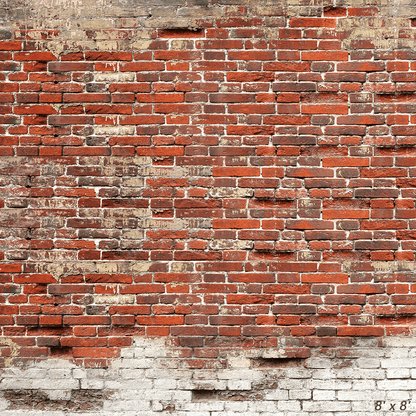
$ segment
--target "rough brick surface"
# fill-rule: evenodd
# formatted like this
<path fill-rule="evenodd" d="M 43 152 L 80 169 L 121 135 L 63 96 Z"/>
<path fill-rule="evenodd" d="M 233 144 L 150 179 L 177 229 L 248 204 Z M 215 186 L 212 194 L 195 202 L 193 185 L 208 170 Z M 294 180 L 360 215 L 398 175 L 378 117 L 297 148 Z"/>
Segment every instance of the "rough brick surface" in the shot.
<path fill-rule="evenodd" d="M 285 414 L 409 411 L 415 373 L 413 340 L 416 308 L 415 258 L 416 218 L 416 140 L 415 10 L 413 2 L 316 2 L 189 1 L 43 0 L 35 7 L 15 0 L 0 5 L 0 366 L 6 368 L 0 387 L 4 391 L 0 405 L 7 415 L 50 412 L 127 412 L 127 406 L 143 406 L 135 415 L 169 412 L 180 415 Z M 135 355 L 135 345 L 170 340 L 152 356 Z M 145 378 L 150 390 L 120 394 L 131 378 Z M 148 375 L 161 366 L 178 369 L 178 376 Z M 185 383 L 215 379 L 219 387 L 190 387 Z M 234 349 L 244 363 L 234 365 L 228 350 Z M 41 387 L 36 378 L 61 380 Z M 275 378 L 286 378 L 289 387 L 282 388 Z M 90 367 L 98 367 L 99 377 L 89 375 Z M 268 381 L 253 383 L 261 373 Z M 309 380 L 294 387 L 297 378 Z"/>

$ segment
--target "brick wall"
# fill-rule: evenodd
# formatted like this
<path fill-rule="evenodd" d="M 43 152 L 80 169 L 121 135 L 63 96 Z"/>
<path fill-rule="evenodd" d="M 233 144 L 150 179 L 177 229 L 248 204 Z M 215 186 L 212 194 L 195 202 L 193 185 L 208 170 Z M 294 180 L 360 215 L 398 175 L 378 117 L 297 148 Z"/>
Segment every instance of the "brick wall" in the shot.
<path fill-rule="evenodd" d="M 0 408 L 9 416 L 26 411 L 41 415 L 51 412 L 123 412 L 140 405 L 145 415 L 163 411 L 180 415 L 285 414 L 410 411 L 414 386 L 415 260 L 416 109 L 415 10 L 410 2 L 320 2 L 213 2 L 95 0 L 69 1 L 43 0 L 37 7 L 14 0 L 0 7 L 0 365 L 4 368 L 0 386 Z M 148 380 L 146 387 L 122 393 L 135 378 Z"/>

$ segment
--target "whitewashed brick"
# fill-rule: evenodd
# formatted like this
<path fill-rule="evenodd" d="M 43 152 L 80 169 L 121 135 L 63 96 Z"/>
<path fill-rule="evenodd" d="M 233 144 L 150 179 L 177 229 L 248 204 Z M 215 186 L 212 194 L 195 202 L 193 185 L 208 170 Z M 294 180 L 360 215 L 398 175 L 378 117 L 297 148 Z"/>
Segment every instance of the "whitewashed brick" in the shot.
<path fill-rule="evenodd" d="M 384 368 L 416 368 L 416 359 L 414 358 L 403 358 L 399 359 L 387 359 L 381 360 L 381 367 Z"/>
<path fill-rule="evenodd" d="M 177 387 L 177 381 L 174 379 L 157 379 L 155 380 L 154 381 L 154 387 L 155 389 L 168 390 L 176 389 Z"/>
<path fill-rule="evenodd" d="M 406 379 L 410 378 L 410 369 L 404 368 L 399 368 L 397 369 L 389 369 L 386 371 L 386 375 L 388 379 Z"/>
<path fill-rule="evenodd" d="M 252 382 L 247 380 L 228 380 L 227 385 L 228 383 L 228 389 L 231 390 L 251 390 Z"/>
<path fill-rule="evenodd" d="M 311 390 L 303 389 L 301 390 L 290 390 L 289 393 L 289 399 L 294 400 L 310 400 L 312 397 L 312 392 Z"/>
<path fill-rule="evenodd" d="M 332 401 L 312 401 L 308 402 L 303 402 L 303 410 L 311 412 L 329 412 L 348 411 L 352 408 L 350 402 Z"/>
<path fill-rule="evenodd" d="M 248 403 L 246 402 L 226 402 L 225 405 L 225 409 L 226 411 L 235 412 L 244 412 L 246 411 L 248 407 Z"/>
<path fill-rule="evenodd" d="M 313 393 L 313 400 L 334 400 L 335 398 L 335 391 L 327 390 L 314 390 Z"/>
<path fill-rule="evenodd" d="M 352 388 L 354 390 L 375 390 L 376 388 L 376 382 L 372 380 L 360 380 L 356 381 L 353 381 Z"/>
<path fill-rule="evenodd" d="M 272 368 L 252 366 L 259 352 L 253 349 L 245 351 L 240 362 L 234 350 L 231 357 L 234 366 L 227 365 L 224 369 L 207 369 L 201 370 L 169 368 L 174 363 L 181 362 L 176 348 L 166 347 L 166 340 L 154 341 L 140 339 L 118 359 L 114 360 L 109 368 L 79 368 L 63 364 L 61 360 L 53 360 L 27 368 L 10 368 L 0 371 L 0 416 L 156 416 L 168 413 L 169 406 L 175 406 L 171 416 L 189 416 L 193 415 L 224 416 L 383 416 L 374 412 L 374 403 L 378 400 L 386 401 L 385 413 L 394 416 L 388 409 L 388 403 L 396 403 L 396 413 L 401 401 L 411 399 L 415 402 L 407 406 L 407 411 L 399 414 L 405 416 L 416 416 L 416 368 L 412 368 L 415 354 L 412 347 L 388 347 L 377 347 L 370 342 L 366 351 L 364 343 L 353 351 L 352 358 L 347 359 L 314 357 L 304 362 L 312 367 L 291 367 Z M 99 411 L 86 413 L 36 410 L 20 412 L 8 408 L 8 401 L 1 397 L 4 390 L 14 390 L 37 389 L 43 391 L 52 400 L 67 400 L 78 388 L 111 392 Z M 248 394 L 248 399 L 238 400 L 225 399 L 224 392 L 240 390 L 240 395 Z M 192 392 L 199 389 L 212 391 L 213 395 L 201 399 Z"/>
<path fill-rule="evenodd" d="M 416 380 L 381 380 L 383 381 L 378 381 L 377 384 L 378 389 L 385 390 L 415 390 L 416 388 Z"/>
<path fill-rule="evenodd" d="M 345 401 L 355 401 L 376 400 L 384 400 L 386 395 L 384 391 L 369 391 L 371 390 L 363 391 L 355 391 L 349 390 L 351 391 L 338 391 L 337 396 L 338 400 Z"/>
<path fill-rule="evenodd" d="M 289 396 L 288 390 L 276 390 L 278 389 L 265 393 L 265 397 L 264 395 L 265 400 L 288 400 Z"/>
<path fill-rule="evenodd" d="M 380 368 L 381 360 L 374 358 L 359 358 L 357 361 L 358 366 L 361 368 Z"/>

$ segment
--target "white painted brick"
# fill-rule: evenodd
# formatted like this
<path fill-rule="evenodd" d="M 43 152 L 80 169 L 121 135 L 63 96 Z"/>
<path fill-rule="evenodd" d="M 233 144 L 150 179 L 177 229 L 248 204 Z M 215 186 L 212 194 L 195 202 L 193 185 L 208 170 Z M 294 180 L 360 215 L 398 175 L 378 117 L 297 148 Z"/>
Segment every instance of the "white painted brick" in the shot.
<path fill-rule="evenodd" d="M 177 369 L 178 367 L 178 360 L 176 359 L 162 358 L 160 358 L 154 361 L 152 366 L 153 368 L 157 368 L 157 367 L 165 369 L 168 368 L 173 369 Z"/>
<path fill-rule="evenodd" d="M 39 361 L 36 365 L 37 368 L 47 368 L 45 369 L 51 368 L 55 369 L 64 368 L 76 368 L 75 364 L 67 360 L 59 359 L 51 359 L 47 360 Z"/>
<path fill-rule="evenodd" d="M 262 378 L 262 374 L 260 372 L 253 370 L 243 370 L 237 371 L 233 370 L 229 371 L 219 370 L 217 374 L 219 379 L 237 379 L 254 380 L 258 380 Z"/>
<path fill-rule="evenodd" d="M 186 401 L 190 401 L 192 398 L 192 392 L 190 391 L 185 391 L 177 390 L 172 392 L 172 399 L 173 399 L 179 402 Z"/>
<path fill-rule="evenodd" d="M 278 401 L 278 410 L 283 411 L 300 411 L 301 409 L 300 402 L 298 401 L 293 400 L 289 401 L 285 401 L 281 400 L 283 401 Z"/>
<path fill-rule="evenodd" d="M 352 411 L 361 412 L 371 412 L 372 415 L 375 409 L 375 401 L 371 400 L 367 400 L 365 401 L 355 401 L 351 402 L 352 406 Z"/>
<path fill-rule="evenodd" d="M 413 337 L 386 337 L 383 341 L 384 345 L 387 347 L 416 347 L 416 339 Z"/>
<path fill-rule="evenodd" d="M 247 380 L 228 380 L 227 385 L 228 383 L 228 389 L 231 390 L 251 390 L 252 382 Z"/>
<path fill-rule="evenodd" d="M 134 357 L 135 349 L 131 348 L 124 348 L 126 349 L 122 349 L 120 355 L 123 358 L 132 358 Z"/>
<path fill-rule="evenodd" d="M 71 397 L 71 391 L 69 390 L 47 390 L 45 391 L 48 396 L 50 400 L 69 400 Z"/>
<path fill-rule="evenodd" d="M 305 369 L 298 369 L 289 368 L 286 372 L 288 378 L 299 379 L 310 378 L 312 375 L 312 371 Z"/>
<path fill-rule="evenodd" d="M 104 380 L 96 379 L 83 379 L 85 380 L 80 380 L 81 382 L 81 388 L 84 389 L 103 389 L 104 387 Z"/>
<path fill-rule="evenodd" d="M 377 384 L 378 389 L 385 390 L 415 390 L 416 388 L 416 380 L 381 380 L 383 381 L 378 381 Z"/>
<path fill-rule="evenodd" d="M 380 360 L 376 358 L 359 358 L 357 361 L 358 367 L 363 368 L 380 368 L 381 360 Z"/>
<path fill-rule="evenodd" d="M 115 369 L 111 369 L 93 368 L 89 368 L 85 369 L 88 378 L 110 378 L 108 377 L 111 372 L 118 371 Z"/>
<path fill-rule="evenodd" d="M 409 391 L 388 391 L 387 394 L 386 400 L 393 401 L 400 401 L 412 399 L 412 395 L 413 393 Z"/>
<path fill-rule="evenodd" d="M 8 378 L 10 377 L 13 378 L 19 377 L 20 378 L 35 379 L 39 378 L 37 379 L 47 378 L 48 371 L 46 369 L 34 368 L 30 368 L 23 370 L 17 369 L 10 369 L 6 368 L 1 370 L 1 377 Z"/>
<path fill-rule="evenodd" d="M 319 370 L 312 370 L 311 373 L 311 378 L 317 379 L 321 379 L 326 380 L 331 379 L 336 377 L 334 371 L 331 369 L 321 369 Z"/>
<path fill-rule="evenodd" d="M 229 364 L 229 368 L 235 369 L 238 368 L 249 368 L 251 363 L 250 359 L 243 357 L 232 357 L 228 360 Z"/>
<path fill-rule="evenodd" d="M 4 411 L 9 406 L 9 402 L 7 400 L 1 399 L 0 400 L 0 411 Z"/>
<path fill-rule="evenodd" d="M 158 357 L 166 357 L 167 355 L 166 351 L 163 349 L 157 346 L 153 347 L 145 348 L 143 352 L 145 357 L 149 357 L 153 358 Z"/>
<path fill-rule="evenodd" d="M 187 370 L 167 370 L 165 371 L 161 369 L 150 369 L 145 371 L 145 378 L 150 379 L 168 378 L 181 379 L 185 378 L 186 380 Z"/>
<path fill-rule="evenodd" d="M 291 412 L 273 412 L 271 413 L 267 412 L 265 413 L 261 413 L 261 416 L 290 416 L 294 415 L 299 416 L 297 413 Z"/>
<path fill-rule="evenodd" d="M 122 369 L 120 373 L 122 378 L 140 380 L 144 378 L 144 374 L 145 374 L 144 370 L 140 369 Z"/>
<path fill-rule="evenodd" d="M 273 402 L 266 402 L 262 401 L 256 402 L 252 401 L 248 403 L 248 409 L 249 411 L 260 412 L 273 412 L 277 410 L 277 403 Z"/>
<path fill-rule="evenodd" d="M 187 411 L 186 416 L 209 416 L 212 414 L 209 412 L 188 412 Z M 185 416 L 185 414 L 183 415 Z"/>
<path fill-rule="evenodd" d="M 147 368 L 151 368 L 153 363 L 152 360 L 146 359 L 140 359 L 134 358 L 132 359 L 126 358 L 124 359 L 118 360 L 118 361 L 114 363 L 114 367 L 119 368 L 125 368 L 129 369 L 134 368 L 143 368 L 143 369 Z"/>
<path fill-rule="evenodd" d="M 276 390 L 278 389 L 267 392 L 266 392 L 264 396 L 265 400 L 288 400 L 289 396 L 288 390 Z"/>
<path fill-rule="evenodd" d="M 319 369 L 323 368 L 323 369 L 332 367 L 331 366 L 331 360 L 323 358 L 308 358 L 310 359 L 306 360 L 305 364 L 307 368 L 314 368 Z"/>
<path fill-rule="evenodd" d="M 158 401 L 152 401 L 152 411 L 159 412 L 163 411 L 164 407 L 165 407 L 163 403 Z"/>
<path fill-rule="evenodd" d="M 144 395 L 145 399 L 152 400 L 171 400 L 172 398 L 172 392 L 168 390 L 145 390 Z"/>
<path fill-rule="evenodd" d="M 106 411 L 121 411 L 133 409 L 140 409 L 140 411 L 147 410 L 151 410 L 150 401 L 142 401 L 126 400 L 124 401 L 117 402 L 111 401 L 106 401 L 104 404 L 103 410 Z"/>
<path fill-rule="evenodd" d="M 111 398 L 115 400 L 140 400 L 138 401 L 144 400 L 144 394 L 145 390 L 114 390 L 116 391 L 112 391 L 112 395 Z"/>
<path fill-rule="evenodd" d="M 196 411 L 223 411 L 225 406 L 224 407 L 224 402 L 212 401 L 208 402 L 196 402 L 192 403 L 188 402 L 189 403 L 184 404 L 181 410 Z"/>
<path fill-rule="evenodd" d="M 294 400 L 310 400 L 312 397 L 312 392 L 313 391 L 304 389 L 302 390 L 290 390 L 289 393 L 289 399 Z"/>
<path fill-rule="evenodd" d="M 130 380 L 124 380 L 120 379 L 118 380 L 105 380 L 105 388 L 112 390 L 112 389 L 119 390 L 132 390 L 137 389 L 138 386 Z M 146 385 L 150 390 L 152 386 L 152 385 L 151 381 L 143 379 L 141 380 L 140 381 L 140 388 L 142 389 L 146 389 Z M 144 390 L 147 392 L 149 390 Z"/>
<path fill-rule="evenodd" d="M 375 390 L 376 388 L 376 382 L 372 380 L 360 380 L 356 381 L 353 381 L 352 389 L 355 390 Z"/>
<path fill-rule="evenodd" d="M 83 369 L 78 368 L 71 371 L 73 371 L 73 377 L 76 378 L 80 378 L 80 379 L 88 377 L 87 376 L 87 371 Z"/>
<path fill-rule="evenodd" d="M 330 401 L 311 401 L 309 402 L 303 402 L 303 410 L 311 412 L 329 412 L 348 411 L 352 408 L 350 402 Z"/>
<path fill-rule="evenodd" d="M 345 368 L 340 370 L 337 370 L 336 375 L 337 378 L 346 379 L 372 379 L 381 380 L 385 378 L 385 370 L 371 370 L 365 369 L 367 370 L 361 369 L 360 370 L 349 368 Z"/>
<path fill-rule="evenodd" d="M 387 349 L 385 352 L 385 357 L 388 358 L 400 358 L 409 357 L 410 355 L 410 353 L 409 348 L 394 348 L 390 349 Z"/>
<path fill-rule="evenodd" d="M 248 407 L 248 403 L 246 402 L 226 402 L 225 405 L 225 409 L 226 411 L 235 412 L 244 412 L 246 411 Z"/>
<path fill-rule="evenodd" d="M 226 390 L 227 388 L 227 381 L 209 380 L 189 380 L 185 379 L 183 380 L 179 380 L 178 383 L 178 388 L 182 389 L 195 390 L 193 389 L 216 390 Z"/>
<path fill-rule="evenodd" d="M 176 389 L 177 387 L 177 381 L 174 379 L 157 379 L 155 380 L 154 381 L 154 387 L 155 389 L 168 390 Z"/>
<path fill-rule="evenodd" d="M 313 390 L 347 390 L 351 389 L 352 385 L 352 382 L 347 381 L 331 380 L 307 380 L 305 384 L 305 388 Z"/>
<path fill-rule="evenodd" d="M 389 359 L 381 360 L 381 364 L 382 368 L 416 368 L 416 360 L 414 357 L 413 359 L 409 358 L 404 358 L 400 359 Z"/>
<path fill-rule="evenodd" d="M 338 400 L 345 401 L 355 401 L 376 400 L 384 400 L 386 395 L 384 391 L 373 391 L 369 390 L 357 391 L 353 391 L 338 391 L 337 396 Z"/>
<path fill-rule="evenodd" d="M 388 379 L 405 379 L 410 378 L 410 370 L 406 368 L 400 368 L 398 369 L 389 369 L 386 371 L 386 375 Z"/>
<path fill-rule="evenodd" d="M 303 380 L 299 380 L 295 379 L 296 380 L 291 380 L 290 378 L 286 378 L 282 380 L 279 380 L 278 382 L 279 388 L 284 389 L 286 389 L 291 390 L 289 389 L 303 388 L 306 384 L 307 383 Z"/>
<path fill-rule="evenodd" d="M 23 416 L 21 410 L 6 410 L 2 412 L 2 416 Z M 38 411 L 28 410 L 24 412 L 24 416 L 44 416 L 46 412 Z M 65 412 L 57 411 L 50 411 L 52 412 L 47 412 L 47 416 L 67 416 L 69 415 Z"/>
<path fill-rule="evenodd" d="M 59 379 L 67 378 L 71 377 L 72 373 L 72 371 L 68 369 L 52 369 L 47 371 L 47 378 L 52 379 L 58 378 Z"/>
<path fill-rule="evenodd" d="M 313 393 L 313 400 L 334 400 L 335 398 L 335 391 L 329 390 L 314 390 Z"/>
<path fill-rule="evenodd" d="M 32 380 L 32 389 L 49 390 L 60 390 L 79 389 L 79 380 L 75 379 L 55 379 L 53 380 Z"/>

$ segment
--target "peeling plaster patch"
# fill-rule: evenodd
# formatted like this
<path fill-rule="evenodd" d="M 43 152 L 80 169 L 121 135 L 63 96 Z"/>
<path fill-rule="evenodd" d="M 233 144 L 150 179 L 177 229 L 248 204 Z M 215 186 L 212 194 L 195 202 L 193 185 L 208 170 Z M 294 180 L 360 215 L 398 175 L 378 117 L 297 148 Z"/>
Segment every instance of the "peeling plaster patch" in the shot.
<path fill-rule="evenodd" d="M 94 78 L 96 82 L 107 81 L 115 82 L 119 82 L 134 81 L 135 79 L 135 73 L 131 72 L 95 72 L 94 74 Z"/>
<path fill-rule="evenodd" d="M 87 390 L 81 389 L 79 390 L 72 390 L 68 399 L 62 398 L 52 399 L 47 392 L 39 390 L 11 390 L 4 392 L 4 397 L 9 403 L 8 410 L 28 410 L 51 411 L 64 411 L 83 412 L 98 411 L 102 409 L 105 400 L 108 400 L 111 394 L 100 390 Z"/>
<path fill-rule="evenodd" d="M 375 272 L 386 272 L 409 271 L 414 271 L 416 262 L 404 261 L 375 261 L 373 262 L 368 262 L 367 264 L 370 269 L 373 268 Z M 358 263 L 351 261 L 347 261 L 343 263 L 343 270 L 348 272 L 349 271 L 354 271 L 355 267 Z"/>
<path fill-rule="evenodd" d="M 97 135 L 113 135 L 117 136 L 124 135 L 133 135 L 135 131 L 135 126 L 98 126 L 94 127 L 94 134 Z"/>
<path fill-rule="evenodd" d="M 200 219 L 184 220 L 178 219 L 174 220 L 150 219 L 141 220 L 140 228 L 157 229 L 176 230 L 180 230 L 194 228 L 210 228 L 212 221 L 208 219 Z"/>
<path fill-rule="evenodd" d="M 4 362 L 6 367 L 9 367 L 13 361 L 13 359 L 17 357 L 19 353 L 20 347 L 9 338 L 0 338 L 0 345 L 4 345 L 8 346 L 11 350 L 10 356 L 6 357 Z"/>
<path fill-rule="evenodd" d="M 68 261 L 64 262 L 46 263 L 42 262 L 34 263 L 34 267 L 37 272 L 50 273 L 57 281 L 62 276 L 66 276 L 76 274 L 91 274 L 95 273 L 102 274 L 129 273 L 136 273 L 148 271 L 153 263 L 149 262 L 120 261 L 110 262 L 103 261 L 101 262 L 75 261 L 74 262 Z"/>
<path fill-rule="evenodd" d="M 210 191 L 210 196 L 214 198 L 231 198 L 252 197 L 253 193 L 255 192 L 251 189 L 247 188 L 236 188 L 238 189 L 232 188 L 215 188 Z"/>
<path fill-rule="evenodd" d="M 148 166 L 142 168 L 140 173 L 143 176 L 166 177 L 171 178 L 181 178 L 195 176 L 210 176 L 212 173 L 212 168 L 203 166 L 201 167 L 166 167 Z"/>
<path fill-rule="evenodd" d="M 239 241 L 229 240 L 213 240 L 210 244 L 210 248 L 213 250 L 248 250 L 253 248 L 254 244 L 252 241 L 244 240 Z"/>
<path fill-rule="evenodd" d="M 94 298 L 94 302 L 97 304 L 133 304 L 135 300 L 135 296 L 133 295 L 95 295 Z"/>

